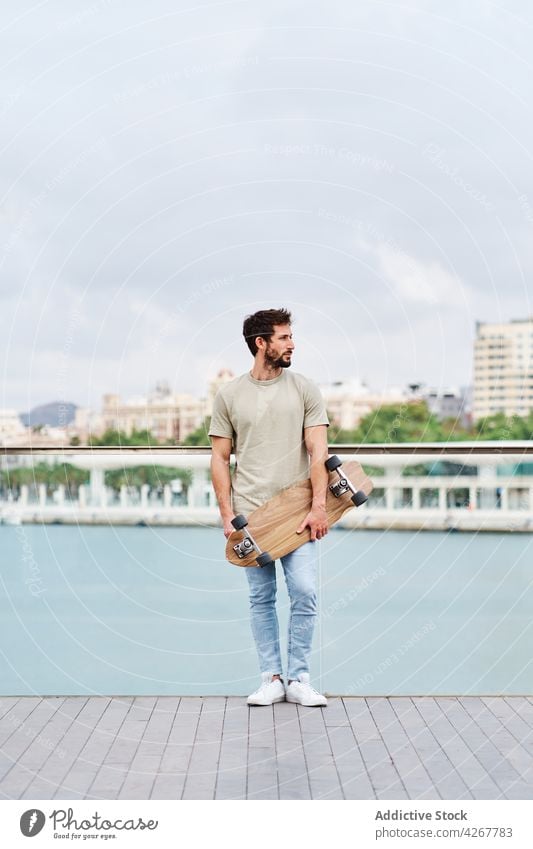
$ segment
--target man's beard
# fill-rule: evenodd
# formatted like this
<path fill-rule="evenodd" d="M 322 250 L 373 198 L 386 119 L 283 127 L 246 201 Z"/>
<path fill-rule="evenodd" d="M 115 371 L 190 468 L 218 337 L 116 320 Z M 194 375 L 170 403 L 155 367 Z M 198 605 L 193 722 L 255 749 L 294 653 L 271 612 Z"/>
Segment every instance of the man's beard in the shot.
<path fill-rule="evenodd" d="M 267 351 L 265 354 L 265 364 L 272 368 L 287 368 L 291 366 L 291 359 L 287 360 L 284 359 L 283 356 L 279 358 L 271 354 Z"/>

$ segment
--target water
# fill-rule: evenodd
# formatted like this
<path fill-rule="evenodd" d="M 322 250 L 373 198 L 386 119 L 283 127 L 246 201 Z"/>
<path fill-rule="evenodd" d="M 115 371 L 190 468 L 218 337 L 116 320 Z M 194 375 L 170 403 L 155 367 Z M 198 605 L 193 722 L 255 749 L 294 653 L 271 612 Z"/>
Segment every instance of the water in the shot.
<path fill-rule="evenodd" d="M 1 578 L 0 694 L 245 694 L 257 686 L 257 663 L 248 620 L 247 583 L 244 570 L 226 563 L 221 529 L 26 525 L 16 527 L 0 526 Z M 320 544 L 320 618 L 315 635 L 311 672 L 314 683 L 328 692 L 358 695 L 421 694 L 532 694 L 532 535 L 377 531 L 344 531 L 333 529 Z M 285 636 L 288 604 L 282 572 L 278 564 L 280 629 Z"/>

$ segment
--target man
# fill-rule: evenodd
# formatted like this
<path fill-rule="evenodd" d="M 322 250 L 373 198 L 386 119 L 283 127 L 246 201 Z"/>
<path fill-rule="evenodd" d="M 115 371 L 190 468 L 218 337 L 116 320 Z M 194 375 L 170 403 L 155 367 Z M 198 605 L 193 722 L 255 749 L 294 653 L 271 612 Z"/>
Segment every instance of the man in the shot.
<path fill-rule="evenodd" d="M 316 580 L 317 566 L 316 542 L 327 533 L 326 497 L 328 476 L 324 463 L 328 456 L 327 436 L 328 418 L 318 386 L 302 375 L 289 372 L 295 347 L 291 330 L 291 313 L 284 309 L 269 309 L 245 317 L 243 334 L 254 359 L 253 370 L 222 386 L 215 397 L 209 434 L 212 440 L 211 474 L 226 537 L 234 530 L 230 520 L 238 513 L 248 514 L 285 487 L 311 476 L 313 495 L 311 509 L 297 531 L 310 527 L 311 540 L 281 560 L 290 599 L 287 686 L 283 683 L 276 606 L 276 569 L 274 563 L 264 567 L 245 567 L 249 583 L 251 624 L 257 650 L 262 680 L 260 687 L 248 697 L 248 705 L 266 705 L 285 700 L 308 706 L 325 706 L 328 700 L 310 686 L 309 659 L 317 610 Z M 236 468 L 232 478 L 229 467 L 232 445 L 236 458 Z"/>

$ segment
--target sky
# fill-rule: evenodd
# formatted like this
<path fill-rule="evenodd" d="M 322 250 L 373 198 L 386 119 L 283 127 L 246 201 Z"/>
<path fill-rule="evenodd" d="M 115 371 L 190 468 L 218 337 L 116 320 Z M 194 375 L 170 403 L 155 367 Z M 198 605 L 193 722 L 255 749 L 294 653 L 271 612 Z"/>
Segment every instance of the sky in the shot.
<path fill-rule="evenodd" d="M 294 369 L 321 383 L 358 379 L 379 390 L 419 381 L 438 388 L 471 383 L 475 321 L 501 321 L 532 316 L 533 215 L 532 70 L 533 7 L 524 0 L 458 2 L 354 0 L 208 2 L 107 0 L 73 4 L 70 0 L 4 0 L 0 38 L 0 192 L 0 336 L 2 371 L 0 406 L 23 411 L 46 401 L 62 400 L 99 410 L 103 393 L 144 394 L 162 379 L 176 390 L 205 396 L 208 381 L 225 365 L 238 374 L 253 364 L 241 335 L 244 316 L 259 309 L 284 306 L 293 312 Z"/>

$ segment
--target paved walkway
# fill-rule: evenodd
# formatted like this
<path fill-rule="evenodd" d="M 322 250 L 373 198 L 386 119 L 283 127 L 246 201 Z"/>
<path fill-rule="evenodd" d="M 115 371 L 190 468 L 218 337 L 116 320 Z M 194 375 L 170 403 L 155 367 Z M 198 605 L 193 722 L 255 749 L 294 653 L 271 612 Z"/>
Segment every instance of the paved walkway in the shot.
<path fill-rule="evenodd" d="M 0 798 L 65 799 L 448 799 L 533 799 L 533 699 L 522 697 L 466 697 L 330 698 L 328 708 L 303 708 L 287 703 L 249 709 L 241 697 L 97 697 L 0 697 Z"/>

